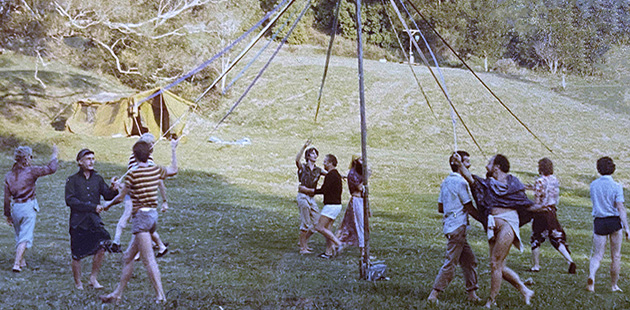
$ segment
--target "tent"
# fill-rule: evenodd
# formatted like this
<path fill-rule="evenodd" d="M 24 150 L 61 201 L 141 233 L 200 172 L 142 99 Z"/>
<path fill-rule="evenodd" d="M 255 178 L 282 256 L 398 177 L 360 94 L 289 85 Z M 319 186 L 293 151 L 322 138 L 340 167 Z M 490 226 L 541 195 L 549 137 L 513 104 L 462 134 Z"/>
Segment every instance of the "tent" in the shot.
<path fill-rule="evenodd" d="M 136 106 L 136 103 L 160 91 L 160 87 L 151 90 L 135 94 L 128 97 L 113 97 L 116 95 L 104 93 L 92 98 L 79 101 L 74 104 L 72 115 L 66 122 L 66 128 L 69 132 L 101 136 L 131 136 L 149 132 L 157 137 L 175 134 L 181 137 L 185 124 L 186 115 L 196 104 L 175 95 L 167 90 L 163 90 L 160 94 Z"/>

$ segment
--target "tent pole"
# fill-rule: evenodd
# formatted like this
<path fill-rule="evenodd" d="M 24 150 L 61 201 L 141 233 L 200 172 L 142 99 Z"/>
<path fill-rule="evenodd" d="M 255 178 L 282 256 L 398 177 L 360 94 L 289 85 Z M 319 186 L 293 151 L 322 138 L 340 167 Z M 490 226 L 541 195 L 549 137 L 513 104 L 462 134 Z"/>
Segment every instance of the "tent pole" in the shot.
<path fill-rule="evenodd" d="M 369 176 L 368 172 L 367 149 L 367 129 L 366 124 L 365 101 L 364 75 L 363 64 L 362 28 L 361 21 L 361 0 L 356 0 L 356 14 L 357 36 L 357 48 L 358 64 L 359 86 L 360 106 L 361 124 L 361 140 L 363 167 L 363 174 L 364 178 L 363 183 L 365 191 L 364 196 L 363 214 L 364 218 L 364 246 L 360 266 L 360 278 L 364 280 L 368 279 L 367 269 L 368 269 L 370 255 L 369 238 L 370 233 L 369 228 L 369 209 L 368 180 Z"/>

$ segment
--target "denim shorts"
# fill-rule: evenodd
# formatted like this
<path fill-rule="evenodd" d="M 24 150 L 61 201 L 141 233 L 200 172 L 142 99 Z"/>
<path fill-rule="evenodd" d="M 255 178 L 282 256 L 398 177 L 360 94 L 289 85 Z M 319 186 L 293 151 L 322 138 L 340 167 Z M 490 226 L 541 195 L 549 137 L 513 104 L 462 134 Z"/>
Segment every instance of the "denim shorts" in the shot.
<path fill-rule="evenodd" d="M 132 220 L 132 234 L 135 234 L 143 232 L 147 232 L 152 233 L 156 231 L 157 225 L 158 214 L 155 208 L 142 208 L 133 215 Z"/>

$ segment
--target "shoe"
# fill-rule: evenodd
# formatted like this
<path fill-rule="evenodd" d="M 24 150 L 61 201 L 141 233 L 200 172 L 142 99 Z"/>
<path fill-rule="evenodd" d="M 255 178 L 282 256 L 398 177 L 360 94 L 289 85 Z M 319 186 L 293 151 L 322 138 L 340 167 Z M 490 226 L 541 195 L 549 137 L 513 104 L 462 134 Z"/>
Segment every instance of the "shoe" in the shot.
<path fill-rule="evenodd" d="M 168 243 L 165 243 L 166 249 L 165 247 L 164 251 L 160 252 L 157 253 L 156 257 L 159 258 L 163 256 L 168 253 L 169 249 L 168 248 Z"/>
<path fill-rule="evenodd" d="M 576 264 L 573 262 L 571 262 L 569 267 L 568 272 L 570 274 L 576 274 Z"/>
<path fill-rule="evenodd" d="M 116 243 L 112 243 L 110 248 L 111 250 L 111 252 L 116 253 L 120 253 L 122 252 L 120 244 Z"/>
<path fill-rule="evenodd" d="M 320 258 L 329 259 L 333 257 L 332 255 L 329 255 L 325 253 L 321 253 L 321 254 L 317 256 Z"/>
<path fill-rule="evenodd" d="M 20 267 L 18 266 L 14 266 L 12 269 L 12 270 L 14 273 L 18 273 L 22 271 Z"/>
<path fill-rule="evenodd" d="M 531 268 L 526 271 L 533 272 L 540 272 L 540 269 L 536 269 L 532 267 L 533 268 Z"/>

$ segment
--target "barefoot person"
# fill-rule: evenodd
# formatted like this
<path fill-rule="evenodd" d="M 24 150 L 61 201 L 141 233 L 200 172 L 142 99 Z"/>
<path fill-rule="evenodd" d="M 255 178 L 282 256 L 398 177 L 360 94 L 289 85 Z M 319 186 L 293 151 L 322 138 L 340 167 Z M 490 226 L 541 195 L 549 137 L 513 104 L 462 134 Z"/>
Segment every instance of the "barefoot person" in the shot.
<path fill-rule="evenodd" d="M 126 195 L 130 194 L 133 203 L 132 216 L 132 229 L 133 237 L 127 249 L 123 255 L 123 265 L 120 283 L 111 294 L 99 296 L 104 303 L 117 302 L 121 299 L 124 290 L 133 273 L 134 256 L 139 252 L 156 295 L 156 303 L 162 303 L 167 300 L 162 286 L 161 275 L 151 246 L 151 234 L 157 229 L 157 197 L 159 181 L 174 175 L 178 172 L 176 153 L 178 140 L 171 140 L 172 157 L 171 166 L 167 167 L 149 164 L 148 160 L 151 153 L 151 146 L 143 141 L 138 141 L 133 147 L 133 153 L 138 162 L 137 168 L 132 171 L 127 175 L 124 188 L 113 200 L 105 204 L 106 211 L 113 205 L 121 202 Z"/>
<path fill-rule="evenodd" d="M 326 172 L 315 164 L 319 153 L 315 147 L 306 148 L 312 143 L 308 139 L 297 154 L 295 162 L 298 169 L 297 173 L 300 183 L 298 190 L 297 199 L 298 210 L 300 214 L 300 231 L 299 240 L 300 254 L 308 254 L 312 252 L 308 245 L 309 238 L 313 234 L 315 226 L 319 219 L 319 209 L 311 191 L 302 190 L 302 187 L 309 189 L 316 189 L 320 176 Z M 300 162 L 303 153 L 305 158 L 304 164 Z"/>
<path fill-rule="evenodd" d="M 100 202 L 101 195 L 106 201 L 113 198 L 119 193 L 114 186 L 116 180 L 112 178 L 112 186 L 108 186 L 100 175 L 94 170 L 95 158 L 94 152 L 88 149 L 82 149 L 77 155 L 76 159 L 80 169 L 77 173 L 67 178 L 65 189 L 65 201 L 70 210 L 70 229 L 72 260 L 71 265 L 76 289 L 83 289 L 81 278 L 81 259 L 94 255 L 91 273 L 89 279 L 89 285 L 98 289 L 102 288 L 97 279 L 98 274 L 104 257 L 104 252 L 111 246 L 111 238 L 102 221 L 99 214 L 104 210 Z"/>
<path fill-rule="evenodd" d="M 611 175 L 614 173 L 616 167 L 613 161 L 610 157 L 602 157 L 597 162 L 597 169 L 601 177 L 591 183 L 590 188 L 590 194 L 592 202 L 592 215 L 594 218 L 594 224 L 593 243 L 589 267 L 589 277 L 587 283 L 587 291 L 595 292 L 595 277 L 605 251 L 607 240 L 610 240 L 611 256 L 611 291 L 621 291 L 618 285 L 621 257 L 622 231 L 627 240 L 630 233 L 630 229 L 628 226 L 626 210 L 624 204 L 624 198 L 622 186 L 614 181 Z"/>
<path fill-rule="evenodd" d="M 450 156 L 449 163 L 452 171 L 446 179 L 442 182 L 440 193 L 438 200 L 438 212 L 444 214 L 443 221 L 443 232 L 447 239 L 446 259 L 437 276 L 432 289 L 427 301 L 437 302 L 439 294 L 445 289 L 452 280 L 454 275 L 456 266 L 459 264 L 462 268 L 468 301 L 478 301 L 481 299 L 476 295 L 477 285 L 477 274 L 476 270 L 477 264 L 476 258 L 471 248 L 466 239 L 466 235 L 468 224 L 468 214 L 477 219 L 477 211 L 474 207 L 470 198 L 468 184 L 464 178 L 457 172 L 459 167 L 454 163 L 453 156 Z M 469 154 L 464 151 L 457 151 L 464 165 L 470 167 Z"/>
<path fill-rule="evenodd" d="M 112 245 L 112 252 L 122 252 L 120 244 L 121 235 L 128 222 L 131 217 L 132 209 L 132 203 L 131 198 L 128 194 L 124 199 L 124 211 L 118 222 L 115 233 L 114 239 Z M 155 231 L 151 234 L 152 240 L 156 245 L 158 252 L 156 257 L 160 257 L 168 252 L 168 243 L 163 243 L 157 231 Z M 162 180 L 159 180 L 159 184 L 158 186 L 160 195 L 162 198 L 162 204 L 161 211 L 165 212 L 168 208 L 166 192 L 166 188 Z M 156 138 L 150 133 L 145 133 L 140 137 L 138 141 L 144 141 L 153 147 Z M 128 164 L 128 170 L 136 169 L 137 161 L 135 156 L 131 153 Z M 149 165 L 154 165 L 152 157 L 150 155 L 148 161 Z"/>
<path fill-rule="evenodd" d="M 491 283 L 490 296 L 485 306 L 490 308 L 494 305 L 503 279 L 506 280 L 521 292 L 526 304 L 529 304 L 534 292 L 525 286 L 516 273 L 505 265 L 505 260 L 512 244 L 522 252 L 522 245 L 519 230 L 520 217 L 519 212 L 540 210 L 540 206 L 527 198 L 524 186 L 517 178 L 508 173 L 510 168 L 509 160 L 499 153 L 491 158 L 486 166 L 487 178 L 483 178 L 471 174 L 466 166 L 462 164 L 459 154 L 454 154 L 454 161 L 459 167 L 459 172 L 469 183 L 484 225 L 487 231 L 490 251 Z"/>
<path fill-rule="evenodd" d="M 31 166 L 32 150 L 30 147 L 22 146 L 17 147 L 14 152 L 14 156 L 15 162 L 11 170 L 5 175 L 4 190 L 4 213 L 8 224 L 14 226 L 16 245 L 16 254 L 12 270 L 19 273 L 27 264 L 24 256 L 26 249 L 31 247 L 33 240 L 33 233 L 39 208 L 35 192 L 36 182 L 38 178 L 46 175 L 52 174 L 57 170 L 58 164 L 57 156 L 58 150 L 54 144 L 50 162 L 45 166 Z"/>
<path fill-rule="evenodd" d="M 365 246 L 364 241 L 364 200 L 363 202 L 364 188 L 363 165 L 361 156 L 357 155 L 353 155 L 351 160 L 350 169 L 347 176 L 348 187 L 351 197 L 343 218 L 336 232 L 336 235 L 344 247 L 349 246 L 358 246 L 362 254 Z"/>
<path fill-rule="evenodd" d="M 576 274 L 576 266 L 572 259 L 566 243 L 566 234 L 563 229 L 558 220 L 556 207 L 559 200 L 559 183 L 553 172 L 553 163 L 550 159 L 545 157 L 538 161 L 538 171 L 540 176 L 535 182 L 533 188 L 535 195 L 535 203 L 543 206 L 545 211 L 535 213 L 533 217 L 531 241 L 532 257 L 532 266 L 530 270 L 534 272 L 540 271 L 540 265 L 539 261 L 540 251 L 540 245 L 548 238 L 553 247 L 563 255 L 569 265 L 568 270 L 569 274 Z"/>
<path fill-rule="evenodd" d="M 311 194 L 324 194 L 324 204 L 317 224 L 315 230 L 323 235 L 326 239 L 326 251 L 318 256 L 326 259 L 333 257 L 336 253 L 337 248 L 341 246 L 341 243 L 331 230 L 334 221 L 342 209 L 341 201 L 342 189 L 342 177 L 336 169 L 337 163 L 337 158 L 331 154 L 326 154 L 324 161 L 324 168 L 327 172 L 322 187 L 314 190 L 300 185 L 301 191 Z"/>

